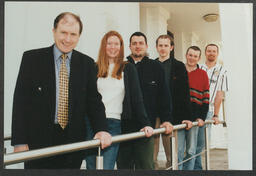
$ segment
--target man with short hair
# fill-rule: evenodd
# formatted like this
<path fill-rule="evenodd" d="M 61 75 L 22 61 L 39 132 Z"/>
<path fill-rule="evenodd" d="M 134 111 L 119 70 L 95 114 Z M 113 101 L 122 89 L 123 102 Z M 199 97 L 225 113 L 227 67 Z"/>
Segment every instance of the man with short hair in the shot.
<path fill-rule="evenodd" d="M 95 138 L 100 139 L 102 148 L 108 147 L 111 143 L 111 137 L 107 130 L 107 126 L 104 106 L 101 100 L 101 95 L 98 93 L 96 83 L 96 72 L 93 59 L 86 55 L 74 50 L 79 40 L 82 30 L 82 23 L 79 16 L 69 12 L 65 12 L 58 15 L 54 21 L 53 34 L 55 43 L 50 47 L 32 50 L 24 52 L 14 94 L 13 104 L 12 125 L 12 138 L 11 143 L 14 147 L 14 152 L 19 152 L 53 146 L 83 141 L 85 138 L 85 116 L 89 116 L 93 128 L 95 132 Z M 63 169 L 74 168 L 79 169 L 82 162 L 84 152 L 78 151 L 79 152 L 68 153 L 25 162 L 25 169 Z"/>
<path fill-rule="evenodd" d="M 219 52 L 219 47 L 215 44 L 209 44 L 205 47 L 205 51 L 206 61 L 204 64 L 200 65 L 200 68 L 206 71 L 209 79 L 210 93 L 209 109 L 206 120 L 207 120 L 211 119 L 215 121 L 214 124 L 219 124 L 219 121 L 218 116 L 220 108 L 222 101 L 224 98 L 224 92 L 229 90 L 228 89 L 227 76 L 227 72 L 225 68 L 221 65 L 217 63 L 218 56 Z M 205 137 L 204 132 L 205 126 L 199 128 L 198 137 L 197 149 L 196 153 L 201 153 L 203 149 L 205 146 Z M 194 170 L 202 170 L 201 155 L 196 158 Z M 207 125 L 207 126 L 209 130 L 209 139 L 210 141 L 211 124 Z"/>
<path fill-rule="evenodd" d="M 186 120 L 190 120 L 191 113 L 190 110 L 190 102 L 189 89 L 187 73 L 185 66 L 183 63 L 170 56 L 170 54 L 174 49 L 174 42 L 172 37 L 168 35 L 160 35 L 156 41 L 156 49 L 159 54 L 159 58 L 156 59 L 163 67 L 165 71 L 165 76 L 168 88 L 170 92 L 173 109 L 172 113 L 173 115 L 173 120 L 174 124 L 188 123 L 191 124 L 191 121 L 183 121 Z M 170 136 L 162 135 L 163 144 L 167 160 L 166 167 L 168 167 L 171 165 Z M 155 163 L 156 163 L 159 146 L 159 135 L 155 137 L 155 144 L 154 159 Z M 159 128 L 158 123 L 159 119 L 157 119 L 156 128 Z"/>
<path fill-rule="evenodd" d="M 195 46 L 192 46 L 187 49 L 186 54 L 186 67 L 188 74 L 189 85 L 190 91 L 190 95 L 191 117 L 191 121 L 197 121 L 199 127 L 204 126 L 204 121 L 206 117 L 209 107 L 209 83 L 207 73 L 203 70 L 199 68 L 198 63 L 200 59 L 201 55 L 201 51 L 199 47 Z M 198 131 L 198 127 L 196 126 L 188 131 L 181 130 L 180 136 L 178 132 L 178 140 L 183 140 L 186 144 L 186 150 L 185 148 L 186 157 L 183 159 L 186 160 L 192 157 L 196 154 L 197 141 Z M 195 158 L 193 158 L 180 165 L 179 167 L 184 170 L 194 170 Z M 180 154 L 184 151 L 184 142 L 179 148 Z"/>
<path fill-rule="evenodd" d="M 143 98 L 144 103 L 148 117 L 151 123 L 151 127 L 155 128 L 156 117 L 160 117 L 161 121 L 160 127 L 165 127 L 166 129 L 165 134 L 171 134 L 173 127 L 172 125 L 171 102 L 170 94 L 166 86 L 164 71 L 160 64 L 153 60 L 148 58 L 147 53 L 147 48 L 148 48 L 146 36 L 140 32 L 136 32 L 131 35 L 130 40 L 130 45 L 131 55 L 127 57 L 128 61 L 136 66 L 138 72 L 141 90 L 142 90 Z M 153 155 L 154 149 L 154 137 L 147 138 L 141 139 L 127 143 L 120 143 L 119 154 L 117 164 L 118 169 L 154 169 Z M 131 130 L 135 127 L 131 126 Z"/>

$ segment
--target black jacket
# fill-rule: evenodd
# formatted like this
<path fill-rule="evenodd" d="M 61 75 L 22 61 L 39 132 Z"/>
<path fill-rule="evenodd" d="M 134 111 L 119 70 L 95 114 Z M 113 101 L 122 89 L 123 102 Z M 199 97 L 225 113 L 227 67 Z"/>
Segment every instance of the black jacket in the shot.
<path fill-rule="evenodd" d="M 53 46 L 45 48 L 33 50 L 24 52 L 16 84 L 13 103 L 12 126 L 12 138 L 11 143 L 12 145 L 23 144 L 28 144 L 30 149 L 34 149 L 51 146 L 53 145 L 53 137 L 56 100 L 56 92 L 55 69 L 54 61 Z M 93 128 L 95 132 L 102 131 L 107 131 L 107 126 L 104 106 L 101 100 L 101 95 L 98 93 L 96 83 L 96 72 L 93 59 L 73 49 L 70 66 L 69 93 L 69 122 L 67 127 L 68 131 L 68 143 L 84 141 L 85 137 L 85 116 L 89 116 Z"/>
<path fill-rule="evenodd" d="M 188 77 L 186 69 L 184 63 L 175 59 L 176 58 L 168 58 L 171 59 L 171 77 L 169 85 L 170 91 L 172 96 L 173 114 L 173 120 L 174 124 L 179 124 L 184 120 L 192 120 L 191 116 L 190 99 L 189 88 Z"/>
<path fill-rule="evenodd" d="M 129 62 L 135 64 L 137 69 L 139 77 L 141 90 L 142 90 L 144 105 L 145 105 L 146 111 L 151 122 L 153 129 L 155 126 L 156 117 L 160 117 L 161 121 L 162 122 L 163 122 L 167 121 L 172 123 L 172 115 L 171 113 L 172 109 L 170 92 L 168 90 L 167 85 L 165 79 L 164 69 L 162 67 L 158 62 L 148 58 L 149 57 L 145 57 L 138 63 L 136 65 L 133 59 L 129 56 L 127 58 Z"/>

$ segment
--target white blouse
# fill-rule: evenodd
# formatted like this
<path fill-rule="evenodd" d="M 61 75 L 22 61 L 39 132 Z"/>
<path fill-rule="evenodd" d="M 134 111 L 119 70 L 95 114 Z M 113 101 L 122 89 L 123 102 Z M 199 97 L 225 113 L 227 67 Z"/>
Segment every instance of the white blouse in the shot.
<path fill-rule="evenodd" d="M 115 78 L 111 77 L 112 72 L 114 67 L 114 63 L 110 63 L 109 66 L 108 76 L 105 78 L 98 78 L 97 83 L 97 87 L 99 92 L 102 96 L 102 100 L 104 104 L 105 108 L 106 116 L 108 118 L 121 119 L 121 115 L 123 107 L 123 101 L 125 93 L 125 90 L 123 76 L 123 71 L 122 74 L 122 78 L 119 80 Z"/>

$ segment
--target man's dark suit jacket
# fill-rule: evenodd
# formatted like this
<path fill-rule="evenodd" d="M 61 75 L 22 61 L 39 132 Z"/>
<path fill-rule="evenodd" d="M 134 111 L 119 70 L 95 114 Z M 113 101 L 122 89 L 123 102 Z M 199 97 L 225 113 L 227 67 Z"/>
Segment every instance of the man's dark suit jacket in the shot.
<path fill-rule="evenodd" d="M 188 77 L 186 69 L 184 63 L 175 59 L 176 58 L 168 58 L 170 59 L 171 71 L 169 86 L 172 97 L 172 101 L 173 109 L 172 107 L 173 113 L 172 111 L 173 117 L 173 123 L 174 125 L 179 124 L 184 120 L 191 120 L 190 96 L 189 92 L 189 88 Z M 158 57 L 156 60 L 160 62 Z"/>
<path fill-rule="evenodd" d="M 179 124 L 184 120 L 191 120 L 190 98 L 189 89 L 188 77 L 186 69 L 184 63 L 183 63 L 179 61 L 174 58 L 171 58 L 171 77 L 170 86 L 172 98 L 173 106 L 173 110 L 174 124 Z"/>
<path fill-rule="evenodd" d="M 28 144 L 30 149 L 34 149 L 51 146 L 53 141 L 52 136 L 53 131 L 56 105 L 56 93 L 55 68 L 53 50 L 53 46 L 45 48 L 37 49 L 24 52 L 22 60 L 14 94 L 12 122 L 12 145 L 23 144 Z M 71 58 L 69 86 L 69 122 L 67 127 L 68 131 L 68 142 L 71 143 L 85 140 L 85 116 L 89 117 L 95 133 L 99 131 L 107 131 L 107 125 L 105 115 L 105 109 L 101 99 L 101 95 L 98 93 L 96 83 L 96 72 L 93 59 L 75 50 L 73 50 Z"/>

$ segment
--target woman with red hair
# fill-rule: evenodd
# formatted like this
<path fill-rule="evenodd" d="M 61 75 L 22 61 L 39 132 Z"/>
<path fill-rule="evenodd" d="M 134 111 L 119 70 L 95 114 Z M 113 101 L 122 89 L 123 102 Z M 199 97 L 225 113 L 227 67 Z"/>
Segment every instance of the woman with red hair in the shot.
<path fill-rule="evenodd" d="M 128 133 L 138 131 L 140 130 L 145 132 L 146 136 L 149 137 L 153 134 L 153 130 L 150 126 L 150 122 L 147 117 L 143 102 L 142 95 L 135 66 L 125 61 L 124 60 L 124 44 L 121 35 L 115 31 L 110 31 L 105 34 L 101 42 L 98 58 L 96 63 L 98 72 L 97 88 L 102 97 L 102 100 L 104 104 L 108 125 L 109 133 L 113 136 L 123 133 Z M 103 150 L 103 169 L 114 169 L 119 147 L 119 142 Z M 92 156 L 88 156 L 86 160 L 87 169 L 95 169 L 95 159 L 92 159 Z"/>

